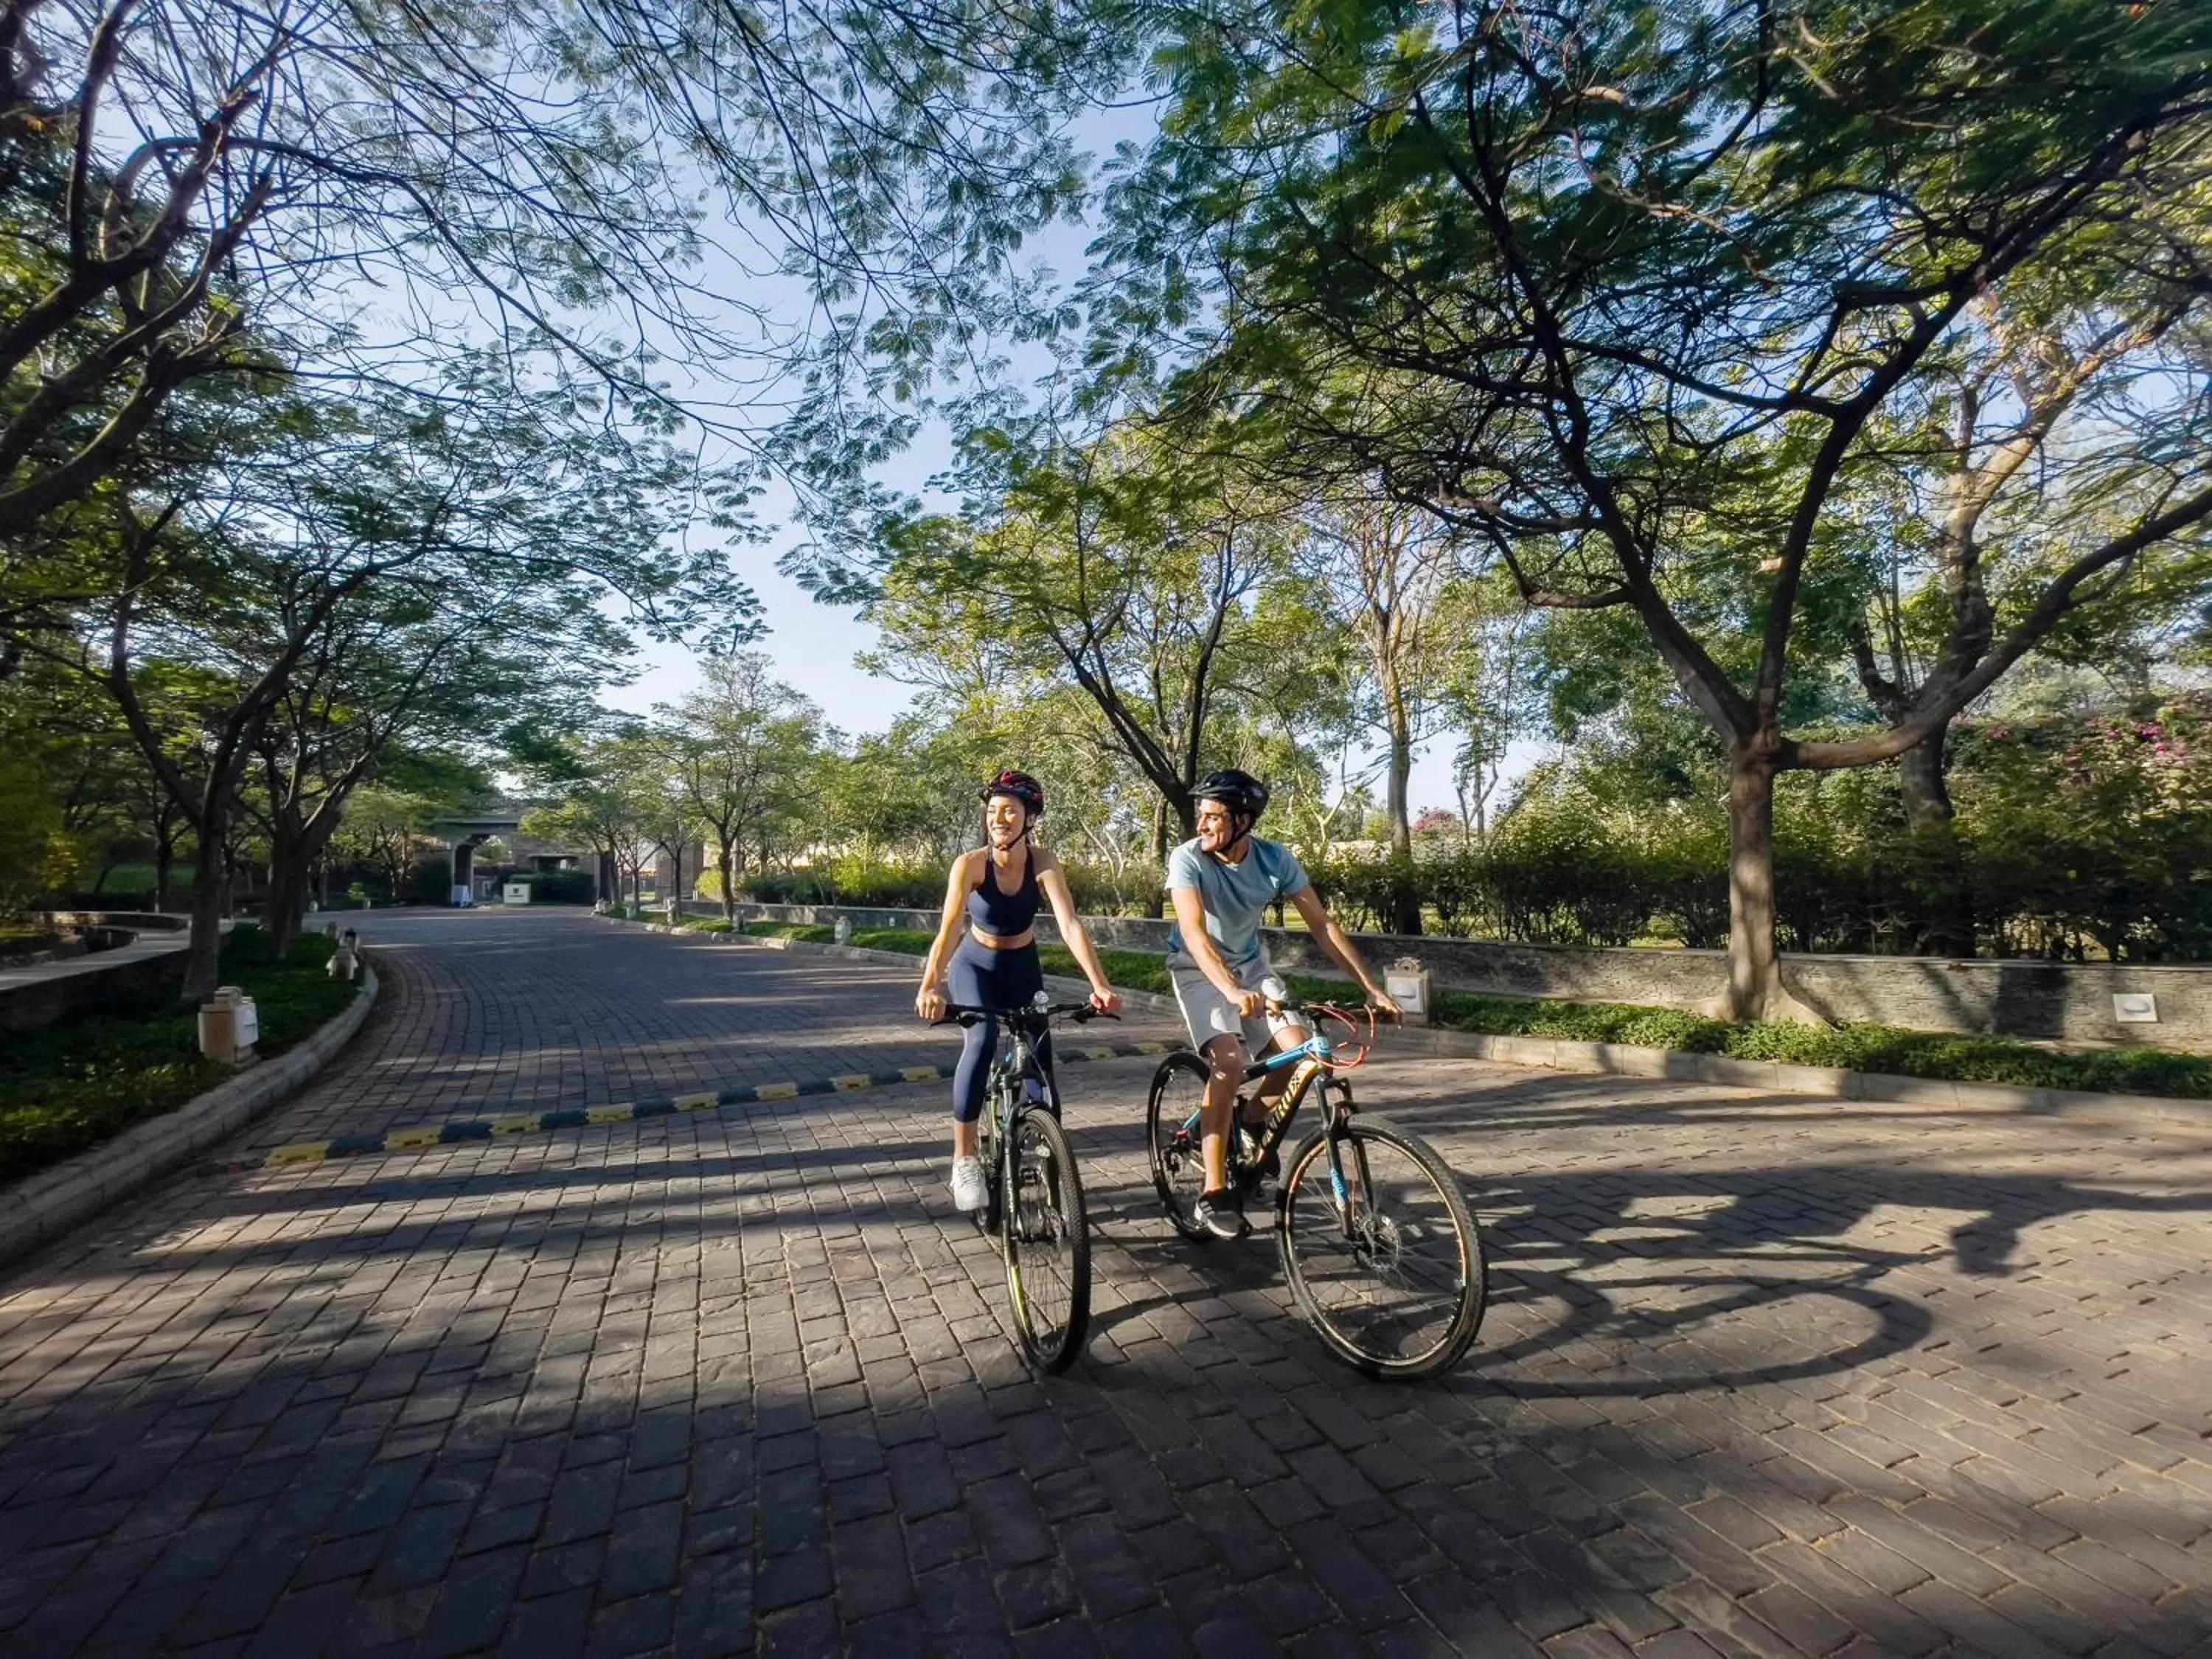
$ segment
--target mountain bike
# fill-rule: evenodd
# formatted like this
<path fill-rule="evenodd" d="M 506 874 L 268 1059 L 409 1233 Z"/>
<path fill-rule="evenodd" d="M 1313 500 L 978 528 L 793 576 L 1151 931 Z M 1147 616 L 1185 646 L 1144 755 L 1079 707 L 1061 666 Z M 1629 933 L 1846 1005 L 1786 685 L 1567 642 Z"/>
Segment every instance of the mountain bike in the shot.
<path fill-rule="evenodd" d="M 946 1018 L 964 1026 L 995 1018 L 1006 1037 L 994 1060 L 987 1085 L 987 1107 L 979 1121 L 979 1151 L 989 1194 L 986 1206 L 973 1216 L 978 1229 L 997 1238 L 1021 1347 L 1032 1366 L 1048 1374 L 1064 1370 L 1083 1347 L 1090 1317 L 1090 1263 L 1086 1213 L 1079 1173 L 1035 1044 L 1056 1016 L 1085 1023 L 1102 1012 L 1086 1003 L 1048 1003 L 1042 994 L 1028 1008 L 998 1010 L 955 1005 L 947 1008 Z"/>
<path fill-rule="evenodd" d="M 1240 1089 L 1227 1141 L 1231 1181 L 1249 1198 L 1278 1178 L 1274 1206 L 1279 1261 L 1297 1309 L 1334 1355 L 1370 1376 L 1395 1379 L 1427 1378 L 1455 1364 L 1475 1338 L 1486 1307 L 1486 1267 L 1480 1228 L 1449 1165 L 1424 1139 L 1371 1116 L 1360 1119 L 1344 1073 L 1364 1062 L 1374 1040 L 1374 1011 L 1364 1011 L 1367 1031 L 1360 1042 L 1357 1015 L 1330 1005 L 1299 1002 L 1279 979 L 1263 986 L 1270 1012 L 1287 1016 L 1311 1034 L 1302 1044 L 1256 1059 L 1245 1071 L 1245 1084 L 1289 1070 L 1291 1077 L 1256 1134 L 1243 1124 L 1248 1096 Z M 1183 1048 L 1164 1060 L 1151 1085 L 1146 1129 L 1157 1193 L 1176 1227 L 1188 1237 L 1202 1238 L 1191 1211 L 1205 1184 L 1200 1119 L 1211 1066 L 1197 1053 Z M 1327 1119 L 1283 1159 L 1278 1152 L 1307 1097 L 1316 1091 Z"/>

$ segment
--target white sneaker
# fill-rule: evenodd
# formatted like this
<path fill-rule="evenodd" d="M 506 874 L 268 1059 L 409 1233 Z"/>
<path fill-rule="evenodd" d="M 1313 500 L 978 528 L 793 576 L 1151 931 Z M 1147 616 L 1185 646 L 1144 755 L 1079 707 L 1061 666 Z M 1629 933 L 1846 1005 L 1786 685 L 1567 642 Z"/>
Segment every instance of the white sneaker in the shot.
<path fill-rule="evenodd" d="M 988 1187 L 980 1157 L 955 1158 L 951 1164 L 951 1187 L 953 1201 L 957 1211 L 970 1213 L 986 1209 L 988 1200 Z"/>

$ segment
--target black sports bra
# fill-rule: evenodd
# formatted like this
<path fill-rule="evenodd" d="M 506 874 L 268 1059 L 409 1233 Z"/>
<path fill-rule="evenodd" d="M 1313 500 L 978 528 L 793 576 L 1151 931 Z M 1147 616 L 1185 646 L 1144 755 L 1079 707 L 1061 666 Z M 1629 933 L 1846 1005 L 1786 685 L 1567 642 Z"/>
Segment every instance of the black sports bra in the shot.
<path fill-rule="evenodd" d="M 1030 929 L 1041 904 L 1041 893 L 1036 877 L 1036 852 L 1028 848 L 1021 884 L 1012 894 L 1002 890 L 997 884 L 996 867 L 987 853 L 981 881 L 969 890 L 966 908 L 969 921 L 982 932 L 999 938 L 1012 938 Z"/>

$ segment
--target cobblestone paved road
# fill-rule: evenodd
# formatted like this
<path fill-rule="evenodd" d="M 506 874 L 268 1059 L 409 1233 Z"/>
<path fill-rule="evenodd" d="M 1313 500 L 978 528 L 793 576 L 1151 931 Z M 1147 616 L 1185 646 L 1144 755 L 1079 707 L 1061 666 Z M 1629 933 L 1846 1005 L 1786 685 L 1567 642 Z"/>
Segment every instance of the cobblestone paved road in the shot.
<path fill-rule="evenodd" d="M 944 1198 L 941 1085 L 824 1097 L 299 1169 L 180 1178 L 0 1281 L 0 1642 L 8 1654 L 939 1653 L 1644 1655 L 2186 1655 L 2212 1652 L 2212 1139 L 1996 1115 L 1942 1115 L 1436 1061 L 1378 1062 L 1362 1093 L 1443 1146 L 1492 1230 L 1494 1304 L 1475 1358 L 1443 1386 L 1374 1386 L 1334 1366 L 1289 1315 L 1267 1239 L 1203 1251 L 1176 1243 L 1152 1207 L 1134 1126 L 1145 1061 L 1069 1068 L 1068 1106 L 1097 1212 L 1099 1330 L 1076 1373 L 1040 1384 L 1013 1359 L 995 1259 Z M 568 914 L 372 918 L 396 995 L 334 1074 L 258 1130 L 257 1143 L 749 1076 L 808 1075 L 943 1057 L 946 1040 L 903 1021 L 908 973 L 623 933 Z"/>

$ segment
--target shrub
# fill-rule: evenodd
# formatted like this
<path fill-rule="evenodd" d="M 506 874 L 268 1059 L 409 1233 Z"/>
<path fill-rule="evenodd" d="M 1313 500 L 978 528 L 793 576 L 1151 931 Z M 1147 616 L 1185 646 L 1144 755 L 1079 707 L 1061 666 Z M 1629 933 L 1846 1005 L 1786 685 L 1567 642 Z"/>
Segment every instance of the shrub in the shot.
<path fill-rule="evenodd" d="M 450 857 L 438 856 L 418 862 L 410 872 L 403 888 L 401 900 L 406 903 L 443 906 L 451 903 L 453 883 Z"/>
<path fill-rule="evenodd" d="M 825 872 L 829 890 L 836 896 L 827 902 L 862 908 L 936 908 L 941 902 L 945 884 L 945 871 L 939 866 L 883 865 L 849 857 L 835 860 Z"/>
<path fill-rule="evenodd" d="M 596 880 L 592 872 L 584 870 L 556 870 L 532 872 L 519 878 L 529 885 L 532 903 L 591 904 L 596 897 Z"/>
<path fill-rule="evenodd" d="M 750 878 L 740 884 L 741 896 L 754 903 L 822 904 L 835 902 L 835 892 L 823 874 L 811 871 L 784 873 L 769 873 Z"/>
<path fill-rule="evenodd" d="M 153 1116 L 167 1113 L 232 1074 L 198 1054 L 196 1014 L 175 1006 L 173 981 L 35 1031 L 12 1034 L 0 1057 L 0 1182 L 18 1179 Z M 240 927 L 224 939 L 222 953 L 222 975 L 255 1000 L 259 1024 L 258 1053 L 273 1056 L 300 1042 L 345 1007 L 357 987 L 329 977 L 324 969 L 333 942 L 317 933 L 297 937 L 287 962 L 274 961 L 258 929 Z"/>

